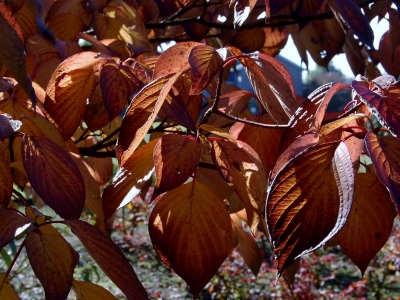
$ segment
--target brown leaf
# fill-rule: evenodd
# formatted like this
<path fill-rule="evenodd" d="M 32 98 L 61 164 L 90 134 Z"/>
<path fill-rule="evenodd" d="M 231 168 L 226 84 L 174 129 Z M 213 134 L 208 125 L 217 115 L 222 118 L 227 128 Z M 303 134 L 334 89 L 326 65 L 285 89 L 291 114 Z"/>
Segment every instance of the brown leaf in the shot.
<path fill-rule="evenodd" d="M 250 269 L 255 276 L 257 276 L 259 272 L 262 263 L 262 259 L 260 251 L 258 246 L 254 238 L 251 234 L 244 230 L 241 224 L 241 220 L 239 218 L 236 214 L 231 214 L 230 216 L 232 220 L 232 225 L 233 231 L 236 236 L 238 240 L 238 249 L 242 256 L 246 264 Z"/>
<path fill-rule="evenodd" d="M 374 173 L 357 173 L 355 183 L 355 195 L 351 210 L 347 221 L 342 230 L 337 233 L 336 239 L 344 252 L 358 267 L 363 275 L 369 263 L 385 244 L 391 234 L 394 220 L 397 214 L 395 208 L 388 192 L 384 185 L 379 181 Z"/>
<path fill-rule="evenodd" d="M 129 203 L 135 196 L 139 194 L 141 189 L 150 178 L 154 168 L 153 151 L 158 139 L 154 139 L 140 148 L 131 155 L 119 169 L 112 182 L 104 191 L 102 199 L 102 204 L 105 217 L 107 221 L 117 209 Z"/>
<path fill-rule="evenodd" d="M 309 132 L 315 118 L 315 115 L 319 107 L 324 101 L 333 85 L 332 82 L 321 86 L 311 93 L 292 117 L 289 122 L 289 127 L 285 129 L 281 141 L 281 152 L 285 151 L 294 141 L 298 137 L 308 132 Z M 328 98 L 329 102 L 332 95 Z"/>
<path fill-rule="evenodd" d="M 263 28 L 263 29 L 265 36 L 265 40 L 260 50 L 263 53 L 271 56 L 275 56 L 279 54 L 280 50 L 286 45 L 289 35 L 288 31 L 285 26 L 285 28 L 281 29 L 275 28 L 274 29 L 270 28 Z"/>
<path fill-rule="evenodd" d="M 120 64 L 115 63 L 112 59 L 102 66 L 100 76 L 100 83 L 102 91 L 103 100 L 108 112 L 110 121 L 116 117 L 125 107 L 133 94 L 140 88 L 141 84 L 130 67 Z"/>
<path fill-rule="evenodd" d="M 89 300 L 93 299 L 100 300 L 115 300 L 118 299 L 109 292 L 109 291 L 102 287 L 93 283 L 84 281 L 73 280 L 72 284 L 78 299 L 81 300 Z"/>
<path fill-rule="evenodd" d="M 269 180 L 274 179 L 277 174 L 280 170 L 284 168 L 288 161 L 292 159 L 304 150 L 318 143 L 319 141 L 319 135 L 312 133 L 308 133 L 303 135 L 302 135 L 295 139 L 285 151 L 280 155 L 275 164 L 269 176 Z"/>
<path fill-rule="evenodd" d="M 142 141 L 153 123 L 165 100 L 173 85 L 181 73 L 177 73 L 170 78 L 166 76 L 156 79 L 144 87 L 131 102 L 124 117 L 116 146 L 117 157 L 121 167 L 127 159 L 132 154 Z"/>
<path fill-rule="evenodd" d="M 85 187 L 83 178 L 78 168 L 68 153 L 59 146 L 47 138 L 37 136 L 31 137 L 24 135 L 22 142 L 22 153 L 23 163 L 30 182 L 32 186 L 39 196 L 64 219 L 79 218 L 84 206 L 85 200 Z"/>
<path fill-rule="evenodd" d="M 223 201 L 215 193 L 196 181 L 192 181 L 166 193 L 156 204 L 150 216 L 149 223 L 149 233 L 155 249 L 164 263 L 171 268 L 188 283 L 195 298 L 214 275 L 222 263 L 232 250 L 232 232 L 231 223 L 227 209 Z"/>
<path fill-rule="evenodd" d="M 0 276 L 0 281 L 2 284 L 0 287 L 0 299 L 14 300 L 18 300 L 20 299 L 10 283 L 8 278 L 5 278 L 5 276 L 9 274 L 6 273 L 1 273 Z"/>
<path fill-rule="evenodd" d="M 75 40 L 78 33 L 84 30 L 84 25 L 81 16 L 77 14 L 73 13 L 63 13 L 59 14 L 48 22 L 47 26 L 54 34 L 59 40 L 66 41 L 70 42 Z"/>
<path fill-rule="evenodd" d="M 43 287 L 45 293 L 46 299 L 66 299 L 72 286 L 74 269 L 79 260 L 79 255 L 55 228 L 50 225 L 45 225 L 29 233 L 25 240 L 25 246 L 28 258 L 34 272 L 40 281 Z"/>
<path fill-rule="evenodd" d="M 282 133 L 280 130 L 274 129 L 264 128 L 238 122 L 231 127 L 230 132 L 236 139 L 241 141 L 251 146 L 258 154 L 264 167 L 266 174 L 268 174 L 272 170 L 279 155 L 279 146 Z M 267 116 L 263 116 L 252 120 L 262 123 L 269 124 L 273 124 L 272 120 Z"/>
<path fill-rule="evenodd" d="M 105 61 L 104 57 L 100 59 L 96 58 L 97 53 L 91 52 L 83 52 L 70 57 L 61 63 L 53 74 L 46 91 L 47 96 L 44 105 L 46 110 L 57 124 L 65 140 L 71 137 L 81 122 L 84 113 L 88 98 L 91 98 L 96 86 L 95 77 L 95 72 L 97 72 L 100 64 Z"/>
<path fill-rule="evenodd" d="M 338 11 L 346 23 L 354 32 L 354 33 L 360 40 L 371 48 L 374 49 L 373 43 L 374 39 L 374 33 L 371 27 L 369 22 L 363 13 L 362 13 L 360 8 L 352 1 L 334 0 L 334 2 L 337 6 Z"/>
<path fill-rule="evenodd" d="M 381 181 L 389 190 L 398 210 L 400 209 L 400 162 L 398 153 L 399 149 L 398 146 L 400 139 L 390 136 L 379 137 L 374 132 L 368 132 L 365 137 L 365 144 L 369 155 L 375 168 L 378 177 Z"/>
<path fill-rule="evenodd" d="M 4 206 L 7 207 L 11 199 L 12 194 L 13 190 L 13 177 L 9 164 L 4 158 L 1 154 L 0 156 L 0 183 L 1 181 L 0 190 L 0 206 Z"/>
<path fill-rule="evenodd" d="M 399 104 L 400 92 L 400 82 L 395 80 L 392 76 L 385 76 L 392 80 L 389 82 L 395 81 L 386 88 L 382 89 L 378 87 L 371 90 L 364 85 L 364 82 L 358 81 L 353 81 L 352 86 L 356 93 L 360 96 L 360 100 L 367 105 L 368 108 L 371 113 L 376 116 L 381 125 L 385 127 L 395 136 L 400 135 L 400 108 Z"/>
<path fill-rule="evenodd" d="M 295 113 L 299 105 L 296 100 L 293 82 L 290 74 L 282 64 L 274 58 L 262 53 L 250 55 L 251 59 L 238 59 L 244 64 L 246 72 L 256 94 L 260 100 L 262 105 L 276 122 L 280 124 L 286 124 L 291 116 Z"/>
<path fill-rule="evenodd" d="M 224 138 L 230 141 L 235 144 L 237 144 L 237 141 L 235 137 L 226 131 L 222 128 L 207 124 L 202 124 L 198 127 L 213 134 Z"/>
<path fill-rule="evenodd" d="M 12 241 L 15 237 L 21 233 L 33 222 L 32 218 L 24 216 L 14 210 L 9 209 L 2 207 L 0 210 L 0 249 L 4 247 Z"/>
<path fill-rule="evenodd" d="M 200 45 L 204 46 L 203 44 L 196 42 L 186 42 L 182 43 L 179 43 L 173 46 L 162 53 L 158 58 L 155 64 L 154 69 L 153 76 L 153 80 L 169 74 L 174 74 L 178 72 L 182 72 L 188 70 L 190 67 L 189 60 L 189 56 L 193 48 Z"/>
<path fill-rule="evenodd" d="M 191 95 L 196 95 L 201 94 L 204 89 L 211 81 L 218 72 L 219 72 L 223 65 L 223 61 L 221 57 L 217 51 L 213 48 L 209 46 L 205 45 L 200 45 L 193 48 L 190 52 L 188 59 L 191 69 L 191 76 L 192 84 L 190 92 Z"/>
<path fill-rule="evenodd" d="M 320 247 L 342 228 L 350 210 L 353 196 L 354 173 L 349 154 L 344 144 L 339 141 L 325 143 L 321 143 L 308 148 L 291 160 L 287 164 L 276 176 L 268 188 L 266 215 L 268 229 L 276 257 L 276 264 L 278 271 L 278 276 L 282 274 L 285 269 L 292 265 L 295 259 Z"/>
<path fill-rule="evenodd" d="M 260 165 L 253 161 L 252 157 L 244 150 L 231 142 L 222 140 L 214 140 L 212 143 L 213 147 L 211 152 L 212 158 L 218 170 L 223 178 L 228 182 L 233 183 L 236 192 L 244 204 L 245 206 L 249 225 L 252 231 L 255 232 L 263 211 L 266 192 L 267 180 L 264 168 Z"/>
<path fill-rule="evenodd" d="M 145 27 L 140 17 L 134 8 L 123 1 L 119 0 L 114 0 L 109 2 L 101 11 L 94 13 L 93 20 L 93 29 L 98 40 L 111 39 L 119 39 L 134 46 L 142 46 L 149 49 L 149 43 Z"/>
<path fill-rule="evenodd" d="M 102 208 L 102 204 L 100 194 L 100 189 L 96 179 L 95 173 L 88 164 L 83 158 L 83 157 L 78 154 L 73 153 L 69 153 L 79 170 L 83 178 L 86 193 L 85 200 L 85 206 L 94 212 L 100 221 L 102 227 L 104 224 L 104 214 Z"/>
<path fill-rule="evenodd" d="M 199 143 L 194 138 L 177 134 L 167 134 L 160 138 L 155 147 L 153 154 L 156 177 L 156 188 L 155 193 L 160 194 L 175 188 L 183 184 L 193 173 L 196 169 L 200 159 L 201 147 Z"/>
<path fill-rule="evenodd" d="M 110 180 L 113 174 L 113 167 L 112 158 L 110 157 L 104 158 L 88 157 L 87 156 L 86 161 L 91 168 L 94 172 L 95 177 L 100 188 L 103 188 Z"/>
<path fill-rule="evenodd" d="M 0 4 L 0 35 L 2 38 L 3 47 L 0 47 L 0 61 L 18 82 L 26 93 L 31 99 L 34 109 L 36 105 L 36 97 L 34 89 L 33 89 L 31 80 L 27 74 L 26 67 L 23 37 L 20 28 L 18 24 L 12 15 L 11 12 L 2 1 Z"/>
<path fill-rule="evenodd" d="M 231 39 L 230 42 L 231 45 L 238 48 L 245 53 L 250 53 L 258 50 L 262 48 L 264 44 L 266 38 L 265 33 L 262 28 L 255 28 L 253 29 L 246 29 L 236 32 Z"/>
<path fill-rule="evenodd" d="M 387 72 L 397 78 L 400 73 L 400 45 L 398 45 L 393 51 L 390 36 L 390 32 L 388 31 L 383 34 L 380 40 L 378 51 L 379 60 L 382 65 Z"/>
<path fill-rule="evenodd" d="M 130 263 L 120 250 L 108 236 L 91 225 L 85 222 L 78 220 L 67 220 L 63 222 L 71 227 L 72 231 L 79 239 L 88 252 L 104 272 L 129 299 L 149 299 L 146 292 L 136 275 Z"/>

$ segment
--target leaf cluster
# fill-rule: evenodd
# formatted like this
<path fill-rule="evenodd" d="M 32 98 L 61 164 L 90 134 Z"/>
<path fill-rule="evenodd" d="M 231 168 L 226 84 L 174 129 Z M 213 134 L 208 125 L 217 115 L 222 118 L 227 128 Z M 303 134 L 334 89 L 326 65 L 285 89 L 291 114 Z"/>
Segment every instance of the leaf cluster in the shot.
<path fill-rule="evenodd" d="M 108 236 L 107 225 L 116 211 L 149 187 L 153 173 L 155 177 L 154 207 L 149 219 L 149 232 L 154 247 L 163 262 L 186 281 L 195 298 L 235 247 L 239 248 L 253 274 L 258 274 L 262 260 L 254 238 L 242 226 L 248 226 L 253 234 L 259 231 L 271 240 L 279 278 L 298 258 L 329 243 L 337 243 L 362 272 L 388 239 L 400 204 L 400 170 L 398 152 L 400 84 L 394 76 L 399 76 L 397 50 L 400 43 L 397 34 L 398 11 L 387 1 L 360 3 L 339 0 L 313 1 L 234 1 L 228 3 L 216 1 L 58 1 L 38 4 L 22 1 L 0 2 L 0 25 L 5 47 L 1 47 L 0 116 L 0 249 L 16 238 L 24 239 L 9 268 L 0 278 L 0 295 L 17 298 L 7 277 L 23 247 L 48 299 L 66 299 L 72 286 L 82 298 L 104 293 L 101 287 L 72 279 L 80 256 L 53 225 L 57 223 L 68 226 L 104 272 L 129 299 L 147 299 L 148 295 L 126 257 Z M 355 74 L 359 74 L 351 85 L 327 83 L 318 88 L 306 98 L 296 94 L 289 71 L 273 57 L 284 45 L 290 33 L 305 63 L 308 52 L 319 65 L 326 66 L 334 55 L 344 51 Z M 232 62 L 242 64 L 255 92 L 251 93 L 225 83 Z M 382 39 L 378 51 L 373 48 L 373 32 L 369 24 L 374 17 L 387 15 L 391 27 Z M 350 88 L 352 96 L 343 112 L 326 114 L 327 107 L 335 93 Z M 160 54 L 155 51 L 164 40 L 182 41 Z M 252 98 L 259 104 L 259 113 L 256 117 L 246 107 Z M 43 204 L 52 208 L 55 215 L 45 216 L 39 209 Z M 391 75 L 380 76 L 376 65 L 380 62 Z M 91 211 L 94 218 L 88 222 L 82 220 L 84 211 Z M 363 165 L 360 159 L 365 155 L 371 159 L 372 165 Z M 383 128 L 374 128 L 371 115 L 378 119 Z M 25 198 L 30 192 L 36 197 L 34 205 Z M 119 169 L 113 177 L 113 157 Z M 368 172 L 359 173 L 362 164 Z"/>

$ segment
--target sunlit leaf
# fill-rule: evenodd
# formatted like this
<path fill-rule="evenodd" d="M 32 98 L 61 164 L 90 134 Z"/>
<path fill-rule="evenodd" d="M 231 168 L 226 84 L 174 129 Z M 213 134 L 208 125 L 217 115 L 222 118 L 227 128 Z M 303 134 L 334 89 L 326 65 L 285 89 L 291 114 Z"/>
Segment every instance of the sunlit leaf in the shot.
<path fill-rule="evenodd" d="M 87 156 L 86 161 L 90 166 L 94 172 L 95 177 L 100 188 L 102 188 L 108 183 L 111 178 L 113 174 L 113 167 L 112 158 L 110 157 L 104 158 L 88 157 Z"/>
<path fill-rule="evenodd" d="M 176 134 L 168 134 L 160 138 L 154 149 L 153 155 L 156 177 L 156 194 L 160 194 L 177 187 L 183 184 L 193 173 L 196 169 L 200 159 L 201 145 L 194 139 L 189 137 Z"/>
<path fill-rule="evenodd" d="M 71 227 L 72 231 L 79 239 L 88 252 L 104 272 L 129 299 L 149 299 L 146 292 L 136 275 L 130 263 L 120 250 L 108 236 L 91 225 L 85 222 L 78 220 L 67 220 L 63 222 Z"/>
<path fill-rule="evenodd" d="M 224 138 L 230 141 L 235 144 L 237 143 L 235 137 L 226 131 L 222 128 L 207 124 L 202 124 L 198 127 L 204 130 L 217 136 L 219 136 Z"/>
<path fill-rule="evenodd" d="M 85 199 L 85 206 L 94 212 L 98 218 L 99 222 L 103 225 L 104 216 L 102 208 L 102 204 L 100 194 L 100 189 L 98 184 L 96 180 L 95 173 L 88 164 L 83 158 L 82 156 L 70 152 L 69 154 L 75 163 L 79 170 L 82 176 L 84 182 L 86 194 Z"/>
<path fill-rule="evenodd" d="M 318 248 L 324 244 L 343 227 L 349 213 L 353 197 L 354 173 L 349 154 L 344 144 L 340 144 L 340 141 L 321 143 L 308 148 L 287 163 L 285 167 L 278 173 L 270 185 L 268 191 L 266 215 L 268 229 L 276 258 L 276 264 L 278 271 L 278 276 L 288 267 L 293 264 L 295 259 Z"/>
<path fill-rule="evenodd" d="M 170 78 L 166 76 L 153 81 L 143 88 L 132 101 L 125 114 L 116 146 L 117 156 L 120 162 L 121 167 L 127 159 L 135 150 L 139 145 L 152 125 L 165 100 L 173 85 L 181 73 L 177 73 Z"/>
<path fill-rule="evenodd" d="M 369 263 L 373 258 L 381 249 L 388 239 L 392 231 L 393 223 L 394 219 L 397 214 L 395 208 L 388 192 L 384 185 L 379 181 L 374 173 L 357 173 L 355 183 L 355 194 L 354 199 L 350 213 L 346 223 L 342 229 L 336 236 L 337 241 L 345 253 L 358 267 L 363 275 Z"/>
<path fill-rule="evenodd" d="M 264 167 L 266 174 L 268 174 L 272 170 L 279 155 L 279 146 L 282 133 L 280 130 L 274 129 L 264 128 L 257 126 L 237 122 L 231 127 L 230 132 L 236 139 L 241 141 L 251 146 L 258 154 Z M 273 123 L 271 119 L 267 116 L 263 116 L 255 119 L 252 121 L 269 124 Z M 275 141 L 272 144 L 271 141 Z"/>
<path fill-rule="evenodd" d="M 110 121 L 116 117 L 124 109 L 134 92 L 138 90 L 140 86 L 140 83 L 130 67 L 120 64 L 115 63 L 114 61 L 110 60 L 101 68 L 100 79 L 100 83 L 102 92 L 103 100 L 108 112 Z"/>
<path fill-rule="evenodd" d="M 398 102 L 400 95 L 400 82 L 397 81 L 384 90 L 382 89 L 377 89 L 371 90 L 366 87 L 363 82 L 357 81 L 353 81 L 352 86 L 356 92 L 360 97 L 362 102 L 366 104 L 371 113 L 375 115 L 382 126 L 386 127 L 395 136 L 400 135 L 400 106 Z"/>
<path fill-rule="evenodd" d="M 111 217 L 111 216 L 118 208 L 123 206 L 130 202 L 135 196 L 139 194 L 141 189 L 150 178 L 154 168 L 153 151 L 158 139 L 155 139 L 146 144 L 133 153 L 119 169 L 112 182 L 104 191 L 102 199 L 102 204 L 106 221 Z"/>
<path fill-rule="evenodd" d="M 197 46 L 204 46 L 203 44 L 195 42 L 186 42 L 182 43 L 179 43 L 173 46 L 162 53 L 158 58 L 154 67 L 153 80 L 169 74 L 174 74 L 178 72 L 182 72 L 188 70 L 190 67 L 189 60 L 189 56 L 193 48 Z"/>
<path fill-rule="evenodd" d="M 56 229 L 50 225 L 46 225 L 29 233 L 25 240 L 25 245 L 29 261 L 35 274 L 40 281 L 44 289 L 46 299 L 66 299 L 72 286 L 74 269 L 79 260 L 79 255 Z"/>
<path fill-rule="evenodd" d="M 192 181 L 166 193 L 156 204 L 150 216 L 149 223 L 149 233 L 154 246 L 162 261 L 187 282 L 195 298 L 213 276 L 232 249 L 232 231 L 230 218 L 225 204 L 215 193 L 196 181 Z"/>
<path fill-rule="evenodd" d="M 61 63 L 53 74 L 46 91 L 47 95 L 44 106 L 47 111 L 57 124 L 65 140 L 71 137 L 81 122 L 88 99 L 92 96 L 96 86 L 95 78 L 95 74 L 98 70 L 100 62 L 104 62 L 104 58 L 100 59 L 96 58 L 96 53 L 92 52 L 83 52 L 70 57 Z"/>
<path fill-rule="evenodd" d="M 190 94 L 197 95 L 201 93 L 219 71 L 222 67 L 223 61 L 221 57 L 217 51 L 211 47 L 206 45 L 198 45 L 191 50 L 188 59 L 191 69 L 191 76 L 192 84 Z"/>
<path fill-rule="evenodd" d="M 321 104 L 328 95 L 329 91 L 333 85 L 332 83 L 328 83 L 321 86 L 311 93 L 291 118 L 289 122 L 289 127 L 285 129 L 282 137 L 281 144 L 281 152 L 286 150 L 293 142 L 297 138 L 305 133 L 309 132 L 315 118 L 314 116 L 318 109 Z"/>
<path fill-rule="evenodd" d="M 10 243 L 13 239 L 27 228 L 33 221 L 33 219 L 29 217 L 26 217 L 17 212 L 13 210 L 4 208 L 0 208 L 0 249 Z"/>
<path fill-rule="evenodd" d="M 81 300 L 92 300 L 90 299 L 97 300 L 114 300 L 118 299 L 109 292 L 109 291 L 102 287 L 91 282 L 73 280 L 72 284 L 78 299 Z"/>
<path fill-rule="evenodd" d="M 265 171 L 261 164 L 257 164 L 247 152 L 230 141 L 216 140 L 212 142 L 213 145 L 211 153 L 214 162 L 222 177 L 228 182 L 233 184 L 236 192 L 244 204 L 245 205 L 249 226 L 254 233 L 263 211 L 266 192 L 267 180 Z"/>
<path fill-rule="evenodd" d="M 238 249 L 242 256 L 246 264 L 250 269 L 255 276 L 258 274 L 262 263 L 262 259 L 260 251 L 257 243 L 252 235 L 248 232 L 244 230 L 241 224 L 239 217 L 235 214 L 231 214 L 230 216 L 232 220 L 232 226 L 233 232 L 238 240 Z"/>
<path fill-rule="evenodd" d="M 400 207 L 400 170 L 399 149 L 398 144 L 400 139 L 390 136 L 379 137 L 379 136 L 372 132 L 368 132 L 365 137 L 365 144 L 368 152 L 376 171 L 378 177 L 381 181 L 389 190 L 398 210 Z"/>
<path fill-rule="evenodd" d="M 95 12 L 93 18 L 93 28 L 98 40 L 111 39 L 119 39 L 132 45 L 139 46 L 148 47 L 148 39 L 144 25 L 140 17 L 134 8 L 125 2 L 120 0 L 109 1 L 107 6 L 103 8 L 101 12 Z"/>
<path fill-rule="evenodd" d="M 69 13 L 61 13 L 56 16 L 49 21 L 47 26 L 55 35 L 59 39 L 63 41 L 71 41 L 75 40 L 78 33 L 84 30 L 84 25 L 81 17 L 77 14 Z"/>
<path fill-rule="evenodd" d="M 296 100 L 293 82 L 290 74 L 284 66 L 274 58 L 262 53 L 251 55 L 251 59 L 239 59 L 244 65 L 251 84 L 257 96 L 260 100 L 262 105 L 276 122 L 280 124 L 284 124 L 288 122 L 289 118 L 295 113 L 299 105 Z"/>
<path fill-rule="evenodd" d="M 70 219 L 79 218 L 84 206 L 85 200 L 85 185 L 81 174 L 78 168 L 68 153 L 59 146 L 47 138 L 41 137 L 31 137 L 24 135 L 22 142 L 22 153 L 23 163 L 30 182 L 32 186 L 39 196 L 64 219 Z"/>
<path fill-rule="evenodd" d="M 282 29 L 276 28 L 271 28 L 267 27 L 269 28 L 263 28 L 264 34 L 265 34 L 265 38 L 264 43 L 261 48 L 260 51 L 261 52 L 268 55 L 274 56 L 278 55 L 281 49 L 286 45 L 289 35 L 289 33 L 286 27 Z"/>

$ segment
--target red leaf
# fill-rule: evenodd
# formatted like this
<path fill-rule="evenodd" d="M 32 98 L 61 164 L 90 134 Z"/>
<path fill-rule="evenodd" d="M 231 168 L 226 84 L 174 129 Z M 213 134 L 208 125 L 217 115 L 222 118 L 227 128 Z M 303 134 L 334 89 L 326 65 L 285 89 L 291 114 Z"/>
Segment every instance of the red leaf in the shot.
<path fill-rule="evenodd" d="M 295 113 L 292 117 L 289 122 L 289 127 L 285 130 L 281 140 L 281 152 L 285 151 L 294 141 L 298 137 L 302 135 L 311 131 L 313 124 L 316 124 L 315 119 L 316 114 L 320 106 L 322 105 L 326 108 L 326 103 L 323 105 L 324 102 L 329 102 L 333 94 L 330 92 L 333 86 L 331 82 L 318 88 L 308 96 L 301 106 Z M 320 112 L 318 125 L 322 121 L 321 114 L 323 118 L 323 114 Z M 319 129 L 314 126 L 313 130 Z M 322 112 L 323 110 L 319 110 Z"/>
<path fill-rule="evenodd" d="M 72 231 L 79 239 L 88 252 L 104 272 L 117 286 L 126 295 L 128 299 L 148 299 L 147 293 L 137 277 L 137 276 L 130 263 L 120 250 L 108 236 L 93 226 L 85 222 L 78 220 L 67 220 L 63 222 L 71 227 Z"/>
<path fill-rule="evenodd" d="M 362 102 L 366 104 L 371 113 L 375 115 L 382 126 L 386 127 L 394 136 L 400 135 L 400 107 L 399 103 L 400 95 L 400 82 L 396 81 L 386 88 L 382 89 L 378 87 L 371 90 L 366 87 L 364 82 L 358 81 L 353 81 L 352 86 L 356 92 L 360 97 Z"/>
<path fill-rule="evenodd" d="M 400 171 L 399 146 L 400 139 L 389 136 L 380 137 L 372 132 L 368 132 L 365 137 L 365 144 L 368 152 L 376 171 L 378 177 L 381 181 L 389 190 L 398 210 L 400 211 Z"/>
<path fill-rule="evenodd" d="M 25 240 L 25 244 L 27 255 L 33 270 L 43 286 L 45 293 L 46 299 L 66 299 L 72 286 L 74 269 L 79 260 L 79 255 L 55 228 L 50 225 L 45 225 L 29 233 Z"/>
<path fill-rule="evenodd" d="M 110 121 L 114 119 L 126 106 L 132 94 L 140 88 L 140 83 L 130 67 L 116 63 L 112 60 L 110 60 L 101 68 L 100 81 L 104 104 L 108 112 Z"/>
<path fill-rule="evenodd" d="M 21 148 L 24 166 L 30 182 L 33 188 L 44 201 L 58 214 L 65 219 L 75 219 L 79 218 L 84 206 L 85 200 L 85 187 L 83 178 L 78 168 L 68 153 L 59 146 L 47 138 L 41 137 L 31 137 L 24 135 Z"/>
<path fill-rule="evenodd" d="M 192 84 L 190 92 L 191 95 L 196 95 L 201 94 L 204 89 L 211 81 L 223 66 L 223 61 L 221 57 L 217 51 L 213 48 L 209 46 L 205 45 L 200 45 L 193 48 L 190 52 L 188 59 L 189 63 L 191 67 L 191 76 Z"/>
<path fill-rule="evenodd" d="M 47 111 L 57 124 L 65 140 L 72 136 L 81 122 L 85 109 L 88 97 L 90 99 L 96 87 L 95 76 L 101 63 L 105 62 L 105 58 L 97 58 L 97 54 L 93 52 L 84 52 L 72 56 L 63 61 L 54 72 L 46 90 L 47 95 L 44 106 Z"/>
<path fill-rule="evenodd" d="M 394 219 L 397 214 L 393 203 L 387 190 L 373 173 L 357 173 L 355 183 L 355 194 L 354 199 L 350 213 L 346 223 L 341 231 L 339 231 L 335 238 L 345 253 L 358 267 L 363 275 L 369 263 L 385 244 L 391 233 Z"/>
<path fill-rule="evenodd" d="M 195 47 L 203 44 L 195 42 L 186 42 L 182 43 L 179 43 L 173 46 L 162 53 L 158 58 L 154 67 L 153 80 L 169 74 L 174 74 L 178 72 L 182 72 L 187 70 L 191 67 L 188 60 L 192 49 Z"/>
<path fill-rule="evenodd" d="M 200 159 L 201 147 L 199 143 L 193 138 L 176 134 L 163 135 L 155 146 L 153 156 L 156 175 L 156 190 L 155 192 L 157 195 L 175 188 L 183 184 L 193 173 L 196 169 Z"/>
<path fill-rule="evenodd" d="M 164 194 L 156 204 L 149 218 L 149 233 L 155 249 L 164 263 L 171 268 L 188 283 L 195 298 L 214 275 L 222 263 L 232 250 L 232 231 L 230 217 L 224 202 L 213 192 L 198 182 L 192 181 Z"/>
<path fill-rule="evenodd" d="M 3 156 L 0 155 L 0 183 L 1 181 L 0 190 L 0 206 L 4 206 L 7 207 L 11 199 L 12 194 L 13 190 L 13 175 L 9 166 L 9 162 L 6 161 Z"/>
<path fill-rule="evenodd" d="M 251 55 L 251 59 L 239 59 L 244 66 L 247 74 L 255 92 L 263 106 L 274 120 L 278 123 L 287 123 L 289 119 L 296 111 L 299 105 L 296 100 L 293 82 L 290 74 L 282 64 L 274 58 L 265 54 L 260 53 Z"/>
<path fill-rule="evenodd" d="M 276 257 L 276 264 L 278 271 L 278 276 L 293 263 L 296 258 L 312 251 L 323 245 L 342 228 L 349 214 L 353 197 L 354 171 L 349 154 L 344 144 L 339 141 L 325 143 L 321 143 L 308 148 L 287 163 L 285 167 L 278 173 L 268 188 L 266 214 L 267 224 Z"/>
<path fill-rule="evenodd" d="M 279 155 L 279 146 L 282 133 L 280 130 L 265 128 L 237 122 L 231 127 L 230 132 L 236 139 L 241 141 L 251 146 L 256 152 L 260 157 L 262 163 L 267 175 L 272 170 Z M 262 123 L 269 124 L 273 123 L 271 119 L 267 116 L 262 116 L 253 120 Z"/>
<path fill-rule="evenodd" d="M 143 88 L 132 101 L 125 115 L 121 126 L 121 130 L 118 138 L 116 147 L 117 157 L 121 166 L 122 166 L 129 156 L 131 156 L 143 139 L 152 125 L 165 100 L 173 85 L 181 73 L 177 73 L 170 78 L 166 77 L 162 77 L 153 81 Z"/>
<path fill-rule="evenodd" d="M 374 39 L 374 33 L 367 19 L 360 9 L 353 1 L 338 0 L 334 0 L 334 2 L 337 6 L 340 14 L 344 20 L 354 32 L 354 33 L 360 40 L 371 48 L 374 49 L 373 43 Z"/>
<path fill-rule="evenodd" d="M 112 182 L 104 191 L 102 199 L 102 204 L 105 217 L 107 221 L 117 209 L 129 203 L 135 196 L 139 194 L 141 189 L 150 178 L 154 168 L 153 155 L 153 150 L 159 139 L 155 139 L 141 147 L 131 155 L 119 169 Z"/>
<path fill-rule="evenodd" d="M 254 233 L 264 210 L 264 204 L 266 192 L 267 178 L 264 169 L 261 164 L 255 162 L 250 154 L 230 141 L 218 140 L 214 140 L 211 152 L 212 158 L 218 170 L 223 178 L 234 185 L 237 194 L 245 206 L 249 225 Z"/>
<path fill-rule="evenodd" d="M 3 47 L 0 47 L 0 61 L 14 77 L 18 82 L 22 88 L 31 99 L 34 109 L 36 105 L 36 97 L 34 89 L 33 89 L 31 80 L 27 74 L 23 38 L 20 27 L 19 26 L 11 12 L 2 1 L 0 4 L 0 35 L 2 38 Z"/>
<path fill-rule="evenodd" d="M 8 244 L 18 235 L 26 229 L 33 221 L 33 219 L 29 217 L 26 217 L 17 212 L 13 210 L 4 208 L 0 208 L 0 249 L 4 247 Z"/>

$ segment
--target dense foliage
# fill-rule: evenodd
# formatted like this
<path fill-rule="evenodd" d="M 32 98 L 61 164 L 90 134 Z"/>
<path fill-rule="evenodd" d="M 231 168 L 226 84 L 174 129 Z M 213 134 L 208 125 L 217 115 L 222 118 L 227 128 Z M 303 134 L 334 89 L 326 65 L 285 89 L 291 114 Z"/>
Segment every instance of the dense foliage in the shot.
<path fill-rule="evenodd" d="M 153 208 L 148 220 L 150 239 L 161 261 L 187 282 L 196 298 L 236 246 L 254 275 L 259 274 L 262 258 L 254 237 L 261 235 L 271 243 L 277 275 L 294 276 L 299 258 L 324 246 L 338 244 L 362 273 L 389 238 L 400 203 L 399 116 L 400 83 L 395 78 L 400 74 L 399 51 L 400 47 L 398 1 L 393 1 L 293 0 L 240 1 L 162 0 L 36 1 L 13 0 L 0 3 L 1 62 L 0 103 L 0 249 L 16 240 L 22 240 L 6 272 L 0 275 L 0 296 L 9 299 L 19 299 L 7 277 L 24 249 L 48 299 L 65 299 L 73 286 L 78 298 L 98 299 L 99 295 L 111 300 L 114 296 L 98 285 L 74 279 L 74 271 L 81 257 L 59 228 L 69 227 L 100 268 L 129 299 L 145 299 L 149 296 L 126 256 L 110 237 L 110 224 L 119 209 L 129 204 L 135 196 L 146 193 L 154 178 Z M 290 34 L 305 64 L 308 52 L 319 66 L 327 67 L 334 55 L 344 51 L 356 76 L 350 87 L 343 83 L 324 83 L 306 98 L 295 93 L 291 77 L 286 68 L 273 57 L 284 47 Z M 255 93 L 225 83 L 231 63 L 242 63 Z M 388 17 L 390 28 L 383 36 L 377 50 L 373 48 L 374 34 L 368 22 L 375 18 Z M 353 91 L 343 111 L 332 113 L 325 112 L 333 96 L 344 88 Z M 246 108 L 252 98 L 259 106 L 257 117 Z M 179 42 L 160 54 L 164 42 Z M 391 75 L 381 76 L 378 63 Z M 44 214 L 43 206 L 53 209 L 50 214 Z M 113 175 L 113 161 L 118 164 L 118 171 Z M 374 126 L 375 117 L 381 126 Z"/>

